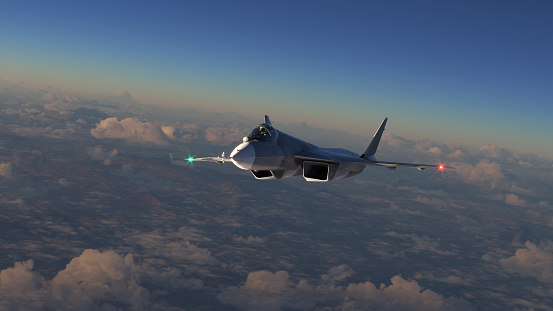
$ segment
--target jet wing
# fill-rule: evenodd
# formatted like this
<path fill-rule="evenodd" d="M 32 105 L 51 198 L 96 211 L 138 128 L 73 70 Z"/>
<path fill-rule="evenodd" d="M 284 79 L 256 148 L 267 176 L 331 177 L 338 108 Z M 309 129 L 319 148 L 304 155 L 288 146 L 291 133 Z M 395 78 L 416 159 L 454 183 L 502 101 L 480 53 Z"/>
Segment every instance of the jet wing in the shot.
<path fill-rule="evenodd" d="M 421 170 L 426 168 L 433 167 L 440 169 L 454 169 L 454 167 L 449 167 L 442 165 L 421 164 L 409 163 L 393 162 L 373 160 L 337 153 L 327 152 L 323 150 L 311 150 L 298 153 L 295 157 L 296 159 L 301 160 L 313 161 L 338 164 L 341 163 L 360 163 L 366 166 L 382 166 L 390 169 L 394 169 L 398 167 L 412 167 Z"/>
<path fill-rule="evenodd" d="M 393 162 L 381 161 L 371 160 L 367 160 L 363 162 L 367 166 L 383 166 L 388 168 L 393 169 L 397 167 L 412 167 L 417 168 L 420 170 L 422 170 L 429 167 L 434 167 L 440 169 L 456 169 L 453 167 L 449 167 L 439 164 L 441 165 L 419 164 L 409 163 Z"/>
<path fill-rule="evenodd" d="M 231 159 L 226 157 L 205 157 L 201 158 L 194 158 L 193 160 L 194 162 L 198 161 L 211 162 L 215 162 L 220 164 L 222 163 L 231 161 Z"/>
<path fill-rule="evenodd" d="M 189 161 L 198 161 L 211 162 L 215 162 L 220 164 L 231 161 L 231 159 L 227 157 L 225 157 L 225 153 L 224 152 L 220 155 L 222 156 L 214 157 L 206 157 L 189 159 Z"/>
<path fill-rule="evenodd" d="M 324 151 L 325 150 L 312 150 L 308 151 L 301 152 L 295 155 L 295 158 L 299 160 L 314 161 L 319 162 L 332 163 L 337 164 L 343 162 L 363 162 L 367 161 L 358 157 L 336 153 Z"/>

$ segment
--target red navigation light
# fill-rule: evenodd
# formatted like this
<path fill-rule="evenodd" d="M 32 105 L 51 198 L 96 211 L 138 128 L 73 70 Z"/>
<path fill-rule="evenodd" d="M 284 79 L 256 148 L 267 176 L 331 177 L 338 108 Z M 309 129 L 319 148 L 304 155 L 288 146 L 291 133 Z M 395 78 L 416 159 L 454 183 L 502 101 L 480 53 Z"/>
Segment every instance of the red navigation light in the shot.
<path fill-rule="evenodd" d="M 446 177 L 444 175 L 444 171 L 446 168 L 445 164 L 440 163 L 434 167 L 438 168 L 437 169 L 434 173 L 435 174 L 439 172 L 441 173 L 442 177 Z"/>

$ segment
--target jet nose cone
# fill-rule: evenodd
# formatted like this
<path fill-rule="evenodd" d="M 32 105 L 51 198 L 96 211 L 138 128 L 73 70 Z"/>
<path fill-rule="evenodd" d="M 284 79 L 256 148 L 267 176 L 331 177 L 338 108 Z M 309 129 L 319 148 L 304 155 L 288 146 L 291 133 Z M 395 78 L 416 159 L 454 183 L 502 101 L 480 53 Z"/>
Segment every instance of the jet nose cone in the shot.
<path fill-rule="evenodd" d="M 239 145 L 234 149 L 230 156 L 233 163 L 238 167 L 245 170 L 249 170 L 252 168 L 255 157 L 255 150 L 253 146 L 248 142 Z"/>

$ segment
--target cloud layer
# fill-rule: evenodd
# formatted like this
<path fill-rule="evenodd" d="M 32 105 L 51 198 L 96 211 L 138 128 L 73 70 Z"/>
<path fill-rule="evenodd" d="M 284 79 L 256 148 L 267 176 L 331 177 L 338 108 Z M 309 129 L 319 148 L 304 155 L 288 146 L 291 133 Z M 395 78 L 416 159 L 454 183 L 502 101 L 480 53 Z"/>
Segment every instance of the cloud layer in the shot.
<path fill-rule="evenodd" d="M 287 271 L 272 272 L 264 270 L 249 273 L 244 285 L 240 287 L 231 286 L 222 290 L 218 297 L 219 301 L 233 305 L 243 310 L 255 311 L 260 310 L 276 311 L 285 308 L 305 310 L 311 310 L 319 306 L 327 306 L 324 310 L 466 310 L 472 310 L 467 303 L 453 298 L 446 298 L 429 289 L 423 289 L 415 280 L 406 280 L 400 276 L 393 276 L 390 285 L 381 284 L 377 287 L 369 281 L 361 283 L 351 283 L 344 286 L 337 285 L 353 274 L 352 270 L 346 265 L 331 267 L 328 273 L 321 276 L 321 280 L 316 285 L 310 285 L 306 279 L 300 279 L 294 282 Z"/>
<path fill-rule="evenodd" d="M 49 96 L 0 102 L 0 183 L 1 227 L 0 309 L 56 310 L 60 309 L 107 310 L 173 309 L 244 310 L 318 309 L 323 310 L 468 310 L 461 297 L 479 309 L 502 310 L 550 309 L 553 298 L 551 231 L 553 227 L 553 167 L 551 162 L 529 154 L 521 155 L 491 144 L 475 149 L 447 145 L 423 139 L 416 141 L 385 133 L 377 156 L 382 160 L 428 163 L 445 163 L 458 169 L 446 171 L 370 168 L 356 177 L 327 184 L 308 184 L 298 177 L 270 183 L 256 181 L 250 174 L 231 167 L 201 163 L 180 167 L 169 163 L 169 152 L 177 159 L 192 154 L 207 156 L 229 151 L 259 120 L 238 121 L 230 115 L 186 112 L 145 113 L 140 106 L 125 108 L 105 102 L 45 92 Z M 325 146 L 338 146 L 361 152 L 371 138 L 302 126 L 292 135 Z M 112 115 L 142 116 L 120 120 Z"/>

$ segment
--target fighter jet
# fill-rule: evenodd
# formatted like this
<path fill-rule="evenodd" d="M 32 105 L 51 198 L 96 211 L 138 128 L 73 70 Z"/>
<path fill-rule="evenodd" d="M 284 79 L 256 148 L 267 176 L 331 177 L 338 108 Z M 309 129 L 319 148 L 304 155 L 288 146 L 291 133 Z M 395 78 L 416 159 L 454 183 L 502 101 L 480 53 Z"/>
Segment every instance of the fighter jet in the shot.
<path fill-rule="evenodd" d="M 268 116 L 266 114 L 264 122 L 255 126 L 247 136 L 243 138 L 243 142 L 234 149 L 228 158 L 224 153 L 218 157 L 189 158 L 188 161 L 205 161 L 221 163 L 231 162 L 240 169 L 250 170 L 254 177 L 261 180 L 278 180 L 284 178 L 302 175 L 308 182 L 323 182 L 355 176 L 362 172 L 366 166 L 382 166 L 392 170 L 398 167 L 412 167 L 422 170 L 429 167 L 434 167 L 440 170 L 453 167 L 447 167 L 441 164 L 436 165 L 378 161 L 375 155 L 387 121 L 387 117 L 383 121 L 366 150 L 360 155 L 354 152 L 340 148 L 323 148 L 296 138 L 274 128 Z"/>

